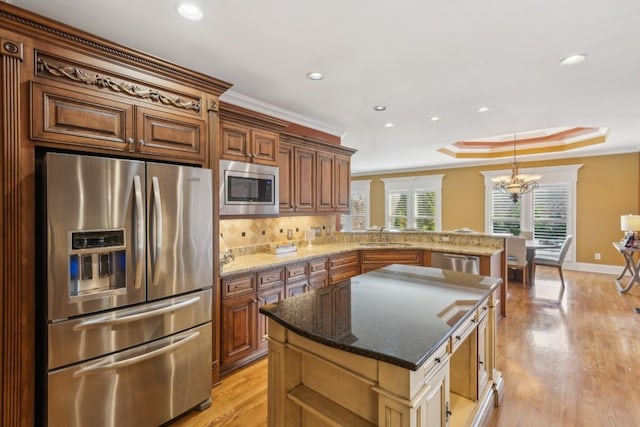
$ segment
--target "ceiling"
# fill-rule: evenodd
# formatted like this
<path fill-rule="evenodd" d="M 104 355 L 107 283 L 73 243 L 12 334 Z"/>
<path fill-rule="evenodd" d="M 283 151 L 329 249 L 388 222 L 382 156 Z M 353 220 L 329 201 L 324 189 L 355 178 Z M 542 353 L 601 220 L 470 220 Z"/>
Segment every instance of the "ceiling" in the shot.
<path fill-rule="evenodd" d="M 508 163 L 508 159 L 459 159 L 437 151 L 458 141 L 497 137 L 547 128 L 580 127 L 608 128 L 607 142 L 558 153 L 517 156 L 523 161 L 539 159 L 640 151 L 640 2 L 636 0 L 549 0 L 527 1 L 499 0 L 395 0 L 325 0 L 314 3 L 297 0 L 191 0 L 203 8 L 204 20 L 189 22 L 174 13 L 178 0 L 11 0 L 13 4 L 102 37 L 160 57 L 235 85 L 221 99 L 341 136 L 343 144 L 358 150 L 352 159 L 352 171 L 357 174 L 397 170 L 430 169 L 496 163 Z M 562 58 L 575 53 L 588 53 L 587 61 L 571 66 L 558 64 Z M 324 80 L 312 81 L 305 77 L 310 71 L 324 72 Z M 373 111 L 375 105 L 387 105 L 386 112 Z M 476 112 L 481 105 L 490 108 L 485 112 Z M 395 123 L 395 127 L 384 128 L 386 122 Z"/>

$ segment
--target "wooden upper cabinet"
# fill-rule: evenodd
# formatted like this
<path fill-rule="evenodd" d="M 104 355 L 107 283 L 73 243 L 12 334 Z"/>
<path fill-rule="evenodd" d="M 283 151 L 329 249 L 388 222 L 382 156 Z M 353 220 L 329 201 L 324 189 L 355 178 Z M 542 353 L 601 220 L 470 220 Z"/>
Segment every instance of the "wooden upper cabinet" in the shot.
<path fill-rule="evenodd" d="M 349 212 L 350 188 L 350 157 L 331 153 L 317 152 L 317 194 L 316 209 L 320 212 Z"/>
<path fill-rule="evenodd" d="M 314 173 L 316 160 L 314 151 L 309 149 L 285 142 L 281 142 L 280 146 L 278 159 L 279 175 L 279 193 L 280 213 L 309 213 L 315 211 L 315 178 Z"/>
<path fill-rule="evenodd" d="M 134 109 L 132 105 L 110 97 L 105 97 L 31 82 L 31 108 L 32 112 L 31 131 L 31 138 L 40 141 L 59 143 L 67 145 L 80 145 L 117 150 L 130 150 L 130 142 L 127 138 L 132 138 L 133 134 Z"/>
<path fill-rule="evenodd" d="M 280 132 L 286 127 L 287 123 L 281 120 L 263 114 L 225 103 L 220 103 L 220 155 L 221 159 L 274 166 L 278 166 L 279 156 Z"/>
<path fill-rule="evenodd" d="M 335 158 L 334 154 L 318 152 L 316 157 L 317 161 L 317 166 L 316 181 L 317 185 L 316 206 L 317 211 L 321 212 L 325 211 L 329 211 L 333 212 L 335 210 L 334 195 L 334 178 Z"/>
<path fill-rule="evenodd" d="M 68 58 L 59 56 L 61 52 L 54 48 L 50 53 L 38 51 L 35 56 L 36 72 L 30 84 L 31 112 L 30 136 L 39 146 L 56 147 L 80 151 L 90 151 L 104 154 L 110 151 L 119 151 L 121 155 L 136 157 L 155 158 L 203 165 L 207 163 L 209 137 L 204 93 L 198 90 L 149 76 L 149 82 L 138 80 L 141 74 L 132 79 L 117 73 L 111 63 L 88 58 L 76 53 L 70 53 Z"/>
<path fill-rule="evenodd" d="M 233 123 L 221 122 L 221 158 L 230 160 L 276 166 L 278 161 L 277 157 L 278 153 L 279 138 L 277 133 L 264 130 L 253 129 L 248 126 Z"/>
<path fill-rule="evenodd" d="M 350 210 L 350 157 L 337 155 L 335 158 L 334 194 L 335 208 L 337 212 L 344 212 L 348 213 Z"/>
<path fill-rule="evenodd" d="M 204 162 L 206 152 L 205 147 L 205 123 L 201 120 L 188 117 L 182 117 L 158 110 L 137 107 L 137 130 L 136 134 L 137 140 L 137 150 L 141 153 L 160 155 L 170 157 L 179 157 L 192 159 Z"/>

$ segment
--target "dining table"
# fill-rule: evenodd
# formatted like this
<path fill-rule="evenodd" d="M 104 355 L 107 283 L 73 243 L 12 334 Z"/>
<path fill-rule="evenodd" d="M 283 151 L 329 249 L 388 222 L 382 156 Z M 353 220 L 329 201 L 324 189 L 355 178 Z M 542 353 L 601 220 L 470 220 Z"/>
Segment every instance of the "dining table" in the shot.
<path fill-rule="evenodd" d="M 561 245 L 557 242 L 550 241 L 539 239 L 529 239 L 525 241 L 526 252 L 527 266 L 527 278 L 530 285 L 534 284 L 535 269 L 534 264 L 535 254 L 536 256 L 536 250 L 543 249 L 558 249 Z"/>

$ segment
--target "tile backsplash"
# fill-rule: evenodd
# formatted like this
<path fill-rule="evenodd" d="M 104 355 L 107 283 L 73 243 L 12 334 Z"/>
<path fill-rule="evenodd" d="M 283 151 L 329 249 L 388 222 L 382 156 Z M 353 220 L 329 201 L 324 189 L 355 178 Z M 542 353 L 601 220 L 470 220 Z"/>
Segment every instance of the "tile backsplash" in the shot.
<path fill-rule="evenodd" d="M 303 216 L 268 218 L 236 219 L 220 220 L 220 232 L 225 245 L 230 249 L 250 246 L 275 244 L 290 241 L 299 241 L 305 238 L 305 230 L 311 227 L 320 228 L 322 237 L 335 231 L 336 219 L 335 214 L 325 216 Z M 291 230 L 291 239 L 287 238 L 288 230 Z"/>

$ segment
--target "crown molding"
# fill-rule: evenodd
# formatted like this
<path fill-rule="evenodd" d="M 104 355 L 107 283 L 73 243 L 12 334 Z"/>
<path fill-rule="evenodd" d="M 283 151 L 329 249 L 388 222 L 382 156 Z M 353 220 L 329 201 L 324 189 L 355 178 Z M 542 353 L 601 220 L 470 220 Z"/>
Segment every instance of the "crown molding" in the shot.
<path fill-rule="evenodd" d="M 264 114 L 304 126 L 336 136 L 342 136 L 345 132 L 327 123 L 287 110 L 230 90 L 225 92 L 220 98 L 224 102 Z"/>

